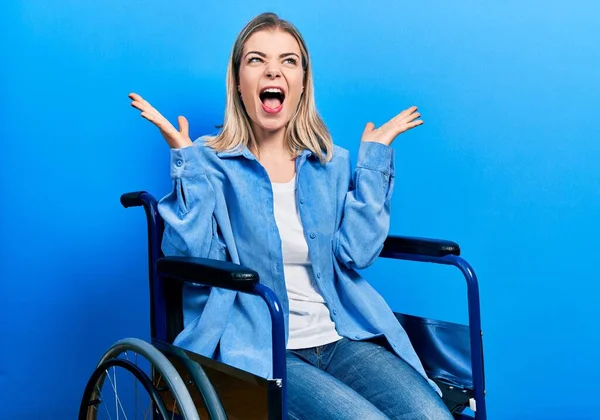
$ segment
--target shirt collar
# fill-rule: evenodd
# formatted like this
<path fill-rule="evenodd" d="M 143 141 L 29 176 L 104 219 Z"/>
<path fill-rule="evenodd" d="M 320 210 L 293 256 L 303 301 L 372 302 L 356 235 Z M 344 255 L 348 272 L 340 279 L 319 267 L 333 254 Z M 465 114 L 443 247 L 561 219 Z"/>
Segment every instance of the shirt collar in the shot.
<path fill-rule="evenodd" d="M 308 149 L 303 149 L 299 156 L 307 158 L 313 156 L 313 152 Z"/>
<path fill-rule="evenodd" d="M 242 146 L 244 147 L 239 147 L 235 149 L 227 151 L 217 152 L 217 156 L 220 158 L 229 158 L 243 156 L 251 160 L 256 160 L 256 158 L 249 150 L 246 146 Z"/>
<path fill-rule="evenodd" d="M 246 146 L 242 146 L 244 147 L 239 147 L 233 150 L 227 151 L 217 152 L 217 156 L 220 158 L 229 158 L 242 156 L 247 158 L 251 160 L 256 160 L 255 154 L 252 154 Z M 299 156 L 306 158 L 313 156 L 313 152 L 307 149 L 303 149 Z"/>

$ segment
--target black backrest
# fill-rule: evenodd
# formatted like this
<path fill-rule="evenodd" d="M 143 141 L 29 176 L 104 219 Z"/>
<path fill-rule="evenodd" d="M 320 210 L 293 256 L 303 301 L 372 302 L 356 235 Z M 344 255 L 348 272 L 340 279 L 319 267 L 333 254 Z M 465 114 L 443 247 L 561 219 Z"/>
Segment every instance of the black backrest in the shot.
<path fill-rule="evenodd" d="M 157 275 L 156 264 L 157 260 L 164 256 L 161 247 L 162 239 L 164 232 L 164 221 L 158 212 L 156 200 L 154 201 L 150 212 L 146 212 L 148 223 L 148 236 L 149 278 L 150 294 L 151 300 L 150 313 L 151 333 L 153 338 L 172 343 L 176 337 L 183 329 L 182 292 L 182 282 L 173 279 L 165 278 L 161 278 Z M 166 325 L 166 336 L 162 336 L 157 327 L 162 323 Z"/>
<path fill-rule="evenodd" d="M 182 283 L 172 279 L 159 278 L 156 267 L 157 260 L 164 256 L 161 249 L 162 238 L 164 231 L 164 222 L 158 211 L 158 202 L 152 195 L 144 191 L 125 193 L 121 197 L 121 204 L 125 207 L 143 206 L 146 214 L 148 237 L 148 262 L 150 305 L 150 325 L 152 338 L 171 343 L 183 328 L 182 297 Z"/>

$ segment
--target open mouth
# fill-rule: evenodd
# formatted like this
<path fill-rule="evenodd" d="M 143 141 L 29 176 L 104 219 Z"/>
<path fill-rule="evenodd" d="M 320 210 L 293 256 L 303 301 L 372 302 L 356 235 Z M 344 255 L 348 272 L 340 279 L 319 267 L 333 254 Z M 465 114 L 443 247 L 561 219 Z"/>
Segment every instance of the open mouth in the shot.
<path fill-rule="evenodd" d="M 259 97 L 266 112 L 278 112 L 281 108 L 285 99 L 285 95 L 284 91 L 280 88 L 276 87 L 266 87 L 261 90 Z"/>

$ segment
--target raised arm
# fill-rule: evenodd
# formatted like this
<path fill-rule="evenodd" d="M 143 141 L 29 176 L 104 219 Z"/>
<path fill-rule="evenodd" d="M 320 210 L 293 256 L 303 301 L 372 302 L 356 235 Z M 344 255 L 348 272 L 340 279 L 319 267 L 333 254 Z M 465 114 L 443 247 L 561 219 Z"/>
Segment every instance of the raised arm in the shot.
<path fill-rule="evenodd" d="M 416 107 L 410 107 L 377 129 L 370 121 L 366 126 L 362 136 L 356 168 L 352 175 L 349 162 L 346 176 L 348 188 L 345 198 L 340 227 L 334 236 L 333 243 L 334 254 L 338 261 L 349 268 L 356 269 L 366 268 L 373 263 L 381 251 L 389 231 L 390 217 L 390 202 L 393 190 L 395 173 L 394 160 L 394 151 L 390 145 L 398 135 L 423 123 Z"/>
<path fill-rule="evenodd" d="M 208 256 L 212 239 L 215 198 L 214 190 L 202 168 L 200 152 L 198 147 L 194 145 L 189 136 L 189 125 L 186 117 L 178 116 L 178 122 L 181 129 L 178 130 L 159 112 L 148 102 L 135 92 L 129 95 L 133 107 L 141 111 L 141 116 L 155 125 L 160 131 L 170 148 L 170 174 L 173 181 L 173 190 L 158 202 L 158 210 L 165 222 L 165 230 L 163 236 L 162 250 L 165 255 L 203 257 Z"/>

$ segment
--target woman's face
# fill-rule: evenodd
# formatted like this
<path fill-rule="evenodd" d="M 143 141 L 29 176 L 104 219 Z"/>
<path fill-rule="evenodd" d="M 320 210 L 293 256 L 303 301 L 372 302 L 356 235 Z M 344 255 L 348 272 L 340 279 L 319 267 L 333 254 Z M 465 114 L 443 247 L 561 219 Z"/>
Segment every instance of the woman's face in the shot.
<path fill-rule="evenodd" d="M 296 110 L 303 90 L 303 69 L 299 44 L 291 34 L 278 30 L 263 30 L 254 33 L 249 37 L 244 46 L 239 71 L 239 90 L 243 104 L 251 120 L 253 130 L 261 129 L 268 132 L 273 132 L 284 129 Z"/>

